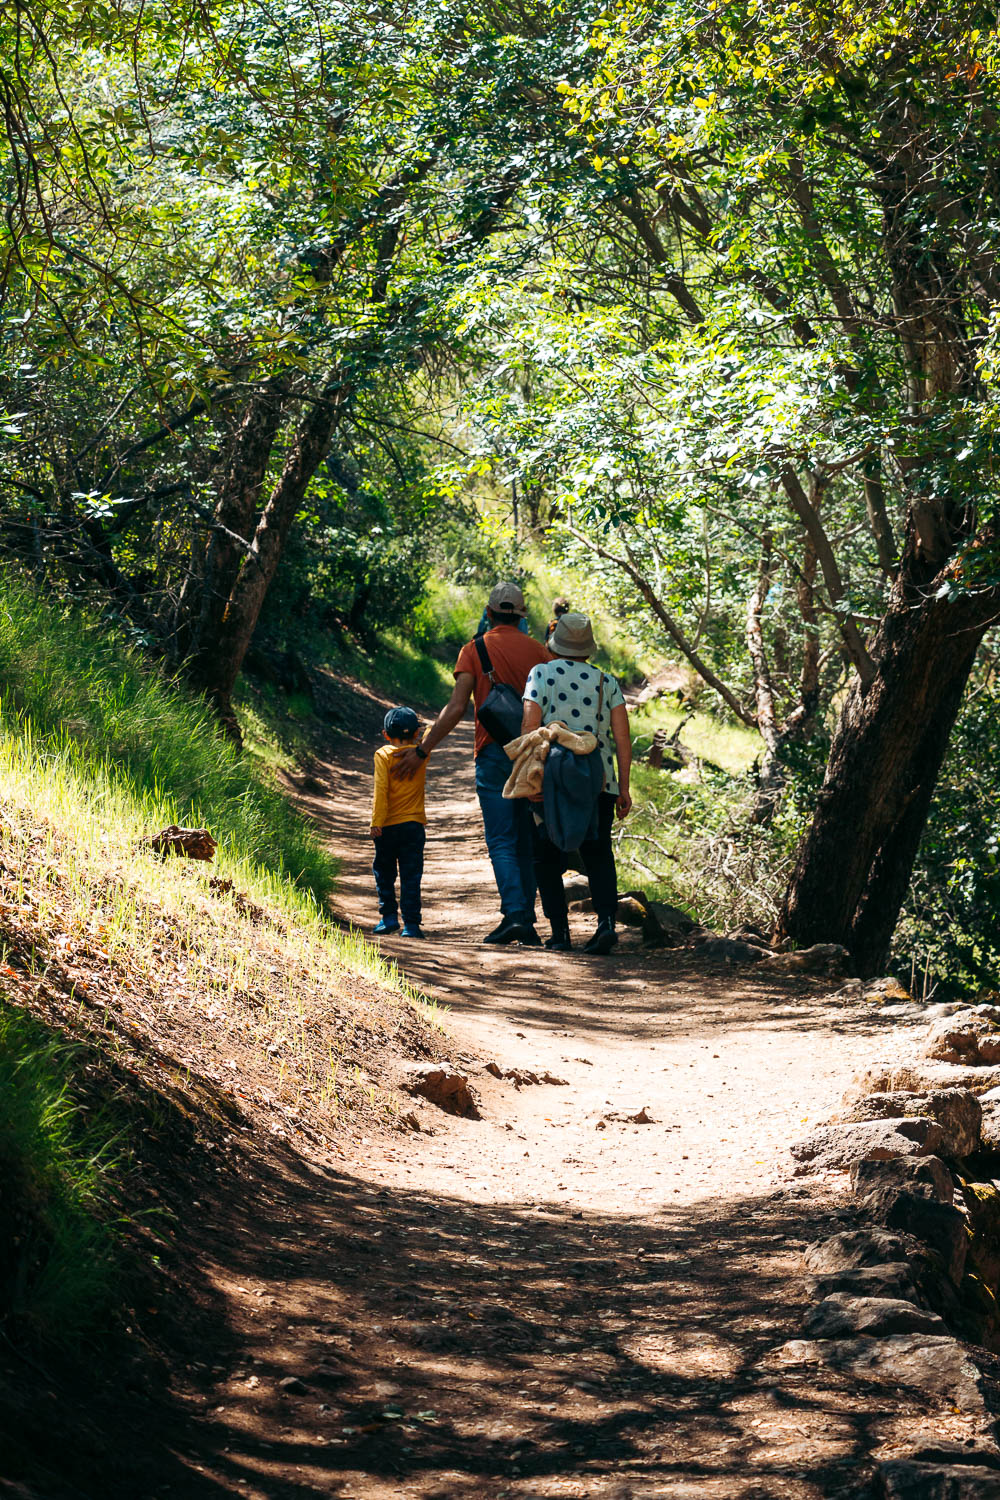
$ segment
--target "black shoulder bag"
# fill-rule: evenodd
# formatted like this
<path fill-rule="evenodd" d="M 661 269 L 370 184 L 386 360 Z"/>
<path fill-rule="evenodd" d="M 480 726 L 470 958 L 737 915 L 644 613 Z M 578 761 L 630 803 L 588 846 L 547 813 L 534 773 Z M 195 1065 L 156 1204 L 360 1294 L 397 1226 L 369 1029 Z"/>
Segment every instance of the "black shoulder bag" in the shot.
<path fill-rule="evenodd" d="M 503 746 L 520 735 L 523 707 L 521 698 L 513 687 L 505 683 L 496 681 L 493 668 L 482 636 L 475 638 L 475 644 L 482 669 L 490 684 L 490 690 L 482 704 L 476 710 L 479 721 L 493 740 Z"/>

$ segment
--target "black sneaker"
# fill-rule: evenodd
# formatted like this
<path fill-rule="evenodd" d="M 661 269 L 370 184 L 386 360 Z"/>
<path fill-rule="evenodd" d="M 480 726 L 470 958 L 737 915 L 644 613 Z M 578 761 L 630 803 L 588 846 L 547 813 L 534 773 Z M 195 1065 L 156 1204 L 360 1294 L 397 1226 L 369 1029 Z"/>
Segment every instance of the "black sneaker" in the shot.
<path fill-rule="evenodd" d="M 507 914 L 496 928 L 484 937 L 483 942 L 489 944 L 505 945 L 515 942 L 519 942 L 534 945 L 541 942 L 534 930 L 530 912 L 515 912 Z"/>
<path fill-rule="evenodd" d="M 545 941 L 544 946 L 547 950 L 555 952 L 564 952 L 572 950 L 572 944 L 568 927 L 552 931 L 551 937 Z"/>
<path fill-rule="evenodd" d="M 606 955 L 617 945 L 618 938 L 612 919 L 601 919 L 595 932 L 585 945 L 584 951 L 591 954 Z"/>

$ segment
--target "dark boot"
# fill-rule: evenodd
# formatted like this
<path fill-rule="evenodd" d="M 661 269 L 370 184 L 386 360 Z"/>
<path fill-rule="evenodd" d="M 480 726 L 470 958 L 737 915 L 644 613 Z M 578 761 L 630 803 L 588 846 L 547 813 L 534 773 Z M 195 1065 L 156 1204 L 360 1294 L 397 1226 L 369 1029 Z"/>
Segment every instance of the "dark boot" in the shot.
<path fill-rule="evenodd" d="M 560 952 L 572 951 L 572 944 L 568 924 L 552 924 L 552 935 L 544 944 L 545 948 L 551 951 Z"/>
<path fill-rule="evenodd" d="M 488 944 L 505 945 L 516 942 L 531 946 L 538 945 L 540 941 L 534 927 L 531 911 L 523 911 L 506 914 L 498 926 L 483 938 L 483 942 Z"/>
<path fill-rule="evenodd" d="M 606 955 L 615 947 L 618 941 L 613 917 L 602 917 L 594 934 L 586 944 L 584 951 L 591 954 Z"/>

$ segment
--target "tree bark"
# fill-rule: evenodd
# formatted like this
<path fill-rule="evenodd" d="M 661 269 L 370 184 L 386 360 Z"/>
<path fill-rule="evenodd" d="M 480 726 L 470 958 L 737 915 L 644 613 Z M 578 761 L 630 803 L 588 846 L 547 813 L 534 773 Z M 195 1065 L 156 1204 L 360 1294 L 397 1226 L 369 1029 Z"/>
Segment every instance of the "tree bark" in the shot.
<path fill-rule="evenodd" d="M 751 822 L 766 826 L 771 822 L 780 800 L 784 779 L 780 761 L 781 737 L 777 720 L 774 691 L 763 635 L 763 612 L 772 583 L 773 551 L 773 535 L 768 529 L 762 536 L 762 550 L 756 586 L 748 604 L 746 630 L 747 645 L 753 668 L 757 725 L 764 744 L 759 766 L 757 794 L 751 816 Z"/>
<path fill-rule="evenodd" d="M 253 536 L 265 475 L 284 411 L 284 400 L 273 384 L 266 385 L 252 397 L 240 416 L 215 477 L 216 500 L 211 530 L 201 558 L 192 558 L 191 571 L 178 600 L 174 626 L 174 654 L 185 663 L 185 671 L 194 685 L 211 695 L 214 654 L 230 594 Z"/>
<path fill-rule="evenodd" d="M 950 599 L 938 589 L 948 581 L 944 574 L 920 590 L 897 584 L 871 650 L 876 672 L 866 688 L 857 680 L 851 688 L 836 732 L 812 824 L 802 846 L 779 920 L 779 934 L 803 946 L 819 942 L 837 942 L 849 949 L 860 975 L 873 975 L 884 967 L 940 769 L 978 646 L 1000 610 L 1000 590 L 987 590 Z"/>
<path fill-rule="evenodd" d="M 205 639 L 197 663 L 197 682 L 217 712 L 224 732 L 239 743 L 240 733 L 232 706 L 232 693 L 267 592 L 275 574 L 291 527 L 313 476 L 328 451 L 339 417 L 345 388 L 336 376 L 311 405 L 300 423 L 280 477 L 259 518 L 227 598 L 217 630 Z"/>

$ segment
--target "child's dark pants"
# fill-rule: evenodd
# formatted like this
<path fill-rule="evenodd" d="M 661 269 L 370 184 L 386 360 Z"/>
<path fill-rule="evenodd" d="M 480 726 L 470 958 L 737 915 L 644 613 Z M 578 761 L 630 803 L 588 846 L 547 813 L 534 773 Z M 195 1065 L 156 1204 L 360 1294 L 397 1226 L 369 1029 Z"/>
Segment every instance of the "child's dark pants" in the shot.
<path fill-rule="evenodd" d="M 385 827 L 381 835 L 374 838 L 374 858 L 372 867 L 376 885 L 381 916 L 391 921 L 397 917 L 396 880 L 398 870 L 400 891 L 399 906 L 404 924 L 419 925 L 421 920 L 421 882 L 424 860 L 425 828 L 421 822 L 410 821 Z"/>

